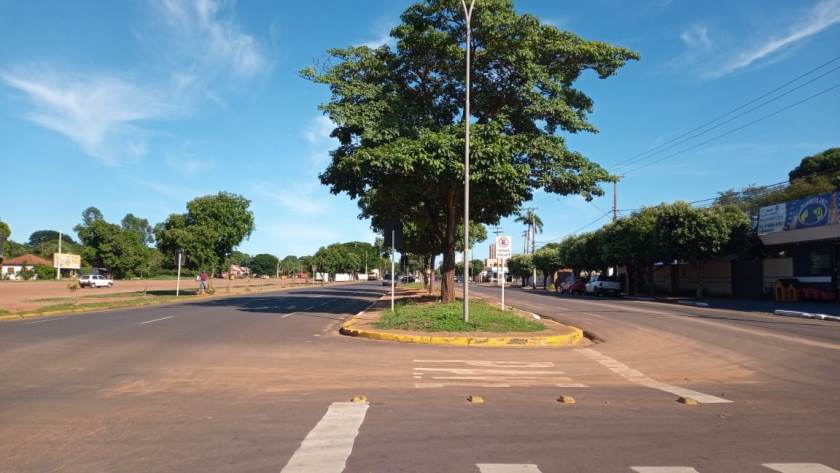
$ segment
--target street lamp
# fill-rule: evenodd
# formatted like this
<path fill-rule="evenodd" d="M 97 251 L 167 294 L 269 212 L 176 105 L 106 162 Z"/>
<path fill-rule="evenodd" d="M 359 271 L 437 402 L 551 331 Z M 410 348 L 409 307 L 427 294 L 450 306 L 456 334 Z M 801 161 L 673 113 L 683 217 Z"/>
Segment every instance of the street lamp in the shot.
<path fill-rule="evenodd" d="M 469 255 L 470 251 L 469 244 L 469 186 L 470 176 L 469 172 L 470 158 L 470 80 L 471 30 L 471 17 L 473 9 L 476 0 L 470 0 L 469 8 L 465 0 L 461 0 L 464 11 L 466 22 L 466 59 L 465 82 L 465 108 L 464 117 L 465 125 L 464 190 L 464 280 L 463 313 L 465 322 L 469 322 L 469 279 L 468 277 L 470 264 Z"/>

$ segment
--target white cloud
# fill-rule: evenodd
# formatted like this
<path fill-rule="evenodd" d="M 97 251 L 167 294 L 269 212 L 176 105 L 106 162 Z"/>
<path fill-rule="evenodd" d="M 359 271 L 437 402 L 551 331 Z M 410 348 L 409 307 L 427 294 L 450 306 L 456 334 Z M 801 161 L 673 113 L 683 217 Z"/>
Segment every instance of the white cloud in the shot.
<path fill-rule="evenodd" d="M 271 184 L 255 183 L 252 187 L 254 192 L 263 197 L 270 199 L 293 213 L 303 215 L 320 215 L 326 213 L 329 209 L 329 204 L 327 200 L 330 197 L 326 189 L 320 186 L 316 179 L 311 181 L 279 182 Z"/>
<path fill-rule="evenodd" d="M 756 62 L 769 57 L 791 45 L 808 38 L 840 22 L 840 0 L 820 0 L 817 4 L 790 25 L 785 32 L 770 37 L 753 46 L 743 50 L 710 74 L 713 77 L 720 77 L 749 66 Z"/>
<path fill-rule="evenodd" d="M 694 48 L 708 49 L 711 47 L 712 43 L 708 35 L 708 31 L 706 27 L 701 25 L 695 25 L 683 32 L 680 37 L 687 46 Z"/>
<path fill-rule="evenodd" d="M 336 125 L 326 116 L 320 115 L 312 120 L 303 132 L 303 137 L 310 145 L 310 161 L 315 168 L 320 170 L 330 161 L 330 152 L 337 146 L 337 140 L 329 136 Z"/>
<path fill-rule="evenodd" d="M 7 85 L 23 93 L 32 104 L 32 110 L 23 115 L 29 120 L 65 136 L 74 142 L 86 153 L 99 159 L 106 164 L 115 165 L 123 159 L 142 157 L 146 152 L 147 131 L 142 127 L 142 122 L 169 117 L 176 111 L 165 99 L 163 95 L 152 88 L 141 86 L 114 75 L 76 74 L 60 73 L 46 67 L 29 67 L 1 71 L 0 77 Z"/>
<path fill-rule="evenodd" d="M 200 68 L 215 73 L 223 73 L 230 71 L 241 77 L 253 77 L 267 68 L 268 60 L 262 46 L 254 36 L 244 33 L 231 14 L 226 12 L 224 7 L 226 2 L 218 2 L 214 0 L 155 0 L 156 9 L 168 28 L 168 33 L 173 36 L 172 47 L 181 55 L 188 58 Z"/>
<path fill-rule="evenodd" d="M 182 117 L 202 104 L 210 103 L 225 109 L 227 103 L 214 90 L 230 79 L 251 78 L 267 69 L 268 62 L 262 47 L 254 37 L 243 32 L 230 11 L 229 2 L 212 0 L 152 0 L 156 30 L 146 37 L 139 34 L 137 38 L 157 54 L 134 69 L 148 72 L 141 79 L 129 78 L 121 73 L 105 71 L 79 72 L 71 67 L 39 66 L 23 65 L 0 70 L 0 82 L 21 93 L 31 102 L 31 108 L 23 117 L 43 127 L 61 134 L 73 141 L 86 153 L 109 165 L 140 159 L 149 152 L 151 138 L 159 133 L 152 130 L 149 122 Z M 181 161 L 181 168 L 190 173 L 198 170 L 200 163 L 190 159 Z"/>

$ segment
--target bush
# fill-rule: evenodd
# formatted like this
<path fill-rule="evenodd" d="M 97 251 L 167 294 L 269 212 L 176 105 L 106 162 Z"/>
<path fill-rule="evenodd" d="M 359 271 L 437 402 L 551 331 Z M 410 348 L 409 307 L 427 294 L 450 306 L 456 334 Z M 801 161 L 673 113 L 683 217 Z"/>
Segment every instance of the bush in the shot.
<path fill-rule="evenodd" d="M 24 280 L 27 281 L 33 278 L 36 274 L 37 273 L 33 270 L 25 267 L 19 272 L 19 277 Z"/>
<path fill-rule="evenodd" d="M 37 276 L 37 279 L 42 280 L 48 280 L 56 278 L 56 268 L 45 266 L 34 266 L 34 272 Z"/>

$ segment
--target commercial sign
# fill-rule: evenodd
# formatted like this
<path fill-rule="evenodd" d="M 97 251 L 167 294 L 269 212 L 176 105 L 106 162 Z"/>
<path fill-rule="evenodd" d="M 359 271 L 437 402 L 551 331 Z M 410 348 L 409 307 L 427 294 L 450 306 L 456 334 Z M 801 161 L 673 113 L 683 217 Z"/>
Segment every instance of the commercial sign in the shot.
<path fill-rule="evenodd" d="M 507 259 L 511 257 L 512 251 L 512 242 L 510 236 L 505 235 L 501 235 L 496 237 L 496 257 L 500 259 Z"/>
<path fill-rule="evenodd" d="M 795 230 L 840 224 L 840 192 L 818 195 L 761 208 L 759 212 L 758 234 L 763 235 L 782 231 Z"/>
<path fill-rule="evenodd" d="M 782 231 L 784 230 L 784 225 L 787 217 L 786 204 L 782 203 L 760 208 L 759 212 L 758 233 L 760 235 Z"/>
<path fill-rule="evenodd" d="M 53 257 L 53 267 L 57 268 L 68 269 L 80 269 L 81 265 L 81 260 L 80 255 L 65 253 L 59 254 L 54 252 Z"/>

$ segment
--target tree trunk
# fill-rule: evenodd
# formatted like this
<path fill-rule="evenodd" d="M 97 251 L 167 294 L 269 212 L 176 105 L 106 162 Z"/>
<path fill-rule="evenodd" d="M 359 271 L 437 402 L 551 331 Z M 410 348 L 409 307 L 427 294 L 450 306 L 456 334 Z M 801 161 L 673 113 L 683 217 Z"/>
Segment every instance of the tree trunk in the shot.
<path fill-rule="evenodd" d="M 698 281 L 696 293 L 697 298 L 703 298 L 703 261 L 701 260 L 696 263 Z"/>
<path fill-rule="evenodd" d="M 447 210 L 446 235 L 443 244 L 443 261 L 441 270 L 442 274 L 441 289 L 441 298 L 444 303 L 455 301 L 455 290 L 454 286 L 455 272 L 455 252 L 457 212 L 456 199 L 456 194 L 454 190 L 449 190 L 447 197 Z"/>
<path fill-rule="evenodd" d="M 654 267 L 651 265 L 646 268 L 648 279 L 646 283 L 648 287 L 649 293 L 652 297 L 655 297 L 656 289 L 654 279 Z"/>
<path fill-rule="evenodd" d="M 430 295 L 434 293 L 435 271 L 435 265 L 436 255 L 431 255 L 430 260 L 430 267 L 429 290 Z"/>

